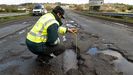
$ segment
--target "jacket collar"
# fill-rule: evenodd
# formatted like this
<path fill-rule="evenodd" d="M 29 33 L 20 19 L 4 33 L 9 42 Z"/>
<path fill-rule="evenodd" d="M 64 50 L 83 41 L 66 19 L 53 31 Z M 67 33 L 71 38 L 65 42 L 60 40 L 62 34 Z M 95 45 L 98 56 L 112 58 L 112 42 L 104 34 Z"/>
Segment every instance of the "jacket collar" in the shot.
<path fill-rule="evenodd" d="M 63 24 L 60 18 L 53 12 L 51 12 L 54 16 L 57 21 L 58 21 L 60 26 Z"/>

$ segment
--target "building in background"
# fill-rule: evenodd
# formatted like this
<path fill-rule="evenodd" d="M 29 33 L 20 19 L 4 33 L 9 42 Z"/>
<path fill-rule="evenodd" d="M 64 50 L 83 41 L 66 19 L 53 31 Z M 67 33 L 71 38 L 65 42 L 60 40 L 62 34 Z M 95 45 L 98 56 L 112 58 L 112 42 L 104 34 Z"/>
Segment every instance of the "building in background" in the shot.
<path fill-rule="evenodd" d="M 92 6 L 100 6 L 104 4 L 104 0 L 89 0 L 89 5 Z"/>
<path fill-rule="evenodd" d="M 104 0 L 89 0 L 90 11 L 99 11 L 99 10 L 102 4 L 103 5 L 104 4 Z"/>

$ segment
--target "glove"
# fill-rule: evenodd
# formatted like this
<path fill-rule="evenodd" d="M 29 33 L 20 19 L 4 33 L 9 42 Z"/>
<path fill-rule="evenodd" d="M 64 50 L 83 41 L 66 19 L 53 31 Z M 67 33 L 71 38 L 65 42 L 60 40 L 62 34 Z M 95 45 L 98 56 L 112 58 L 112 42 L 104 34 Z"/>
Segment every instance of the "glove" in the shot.
<path fill-rule="evenodd" d="M 60 39 L 58 37 L 57 39 L 54 43 L 55 45 L 60 44 Z"/>
<path fill-rule="evenodd" d="M 68 28 L 68 32 L 73 33 L 77 33 L 77 29 L 75 28 Z"/>

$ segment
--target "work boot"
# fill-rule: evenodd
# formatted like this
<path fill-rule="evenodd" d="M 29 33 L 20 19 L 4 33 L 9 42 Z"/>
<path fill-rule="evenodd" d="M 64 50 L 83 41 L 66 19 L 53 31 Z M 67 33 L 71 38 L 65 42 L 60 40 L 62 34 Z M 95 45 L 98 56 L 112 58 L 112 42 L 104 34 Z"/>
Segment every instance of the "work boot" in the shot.
<path fill-rule="evenodd" d="M 48 56 L 41 56 L 39 55 L 36 60 L 38 63 L 43 64 L 49 65 L 49 60 L 53 58 L 54 57 Z"/>

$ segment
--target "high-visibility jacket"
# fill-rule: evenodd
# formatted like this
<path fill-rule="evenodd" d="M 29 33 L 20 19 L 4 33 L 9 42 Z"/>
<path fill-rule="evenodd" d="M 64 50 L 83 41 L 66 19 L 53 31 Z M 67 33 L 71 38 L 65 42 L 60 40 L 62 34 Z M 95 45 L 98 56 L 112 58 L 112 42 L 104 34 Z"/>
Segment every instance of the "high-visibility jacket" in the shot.
<path fill-rule="evenodd" d="M 67 30 L 67 28 L 60 26 L 59 25 L 58 21 L 57 21 L 52 13 L 48 13 L 44 15 L 37 21 L 37 22 L 30 31 L 27 35 L 27 39 L 33 42 L 37 43 L 46 42 L 47 40 L 47 31 L 48 27 L 55 23 L 59 26 L 58 31 L 60 34 L 65 34 Z"/>

